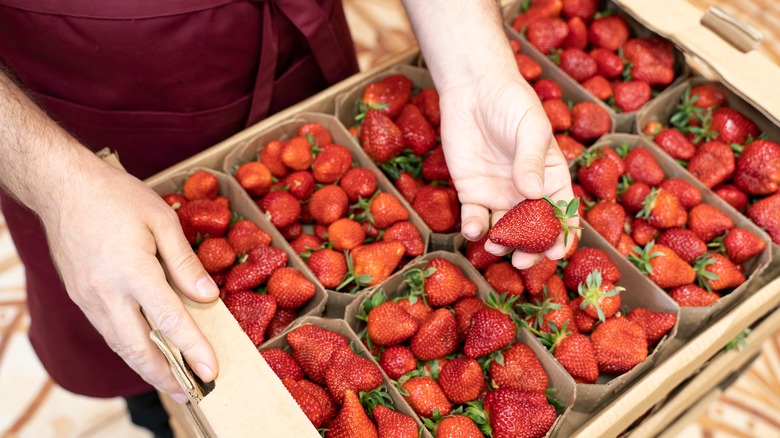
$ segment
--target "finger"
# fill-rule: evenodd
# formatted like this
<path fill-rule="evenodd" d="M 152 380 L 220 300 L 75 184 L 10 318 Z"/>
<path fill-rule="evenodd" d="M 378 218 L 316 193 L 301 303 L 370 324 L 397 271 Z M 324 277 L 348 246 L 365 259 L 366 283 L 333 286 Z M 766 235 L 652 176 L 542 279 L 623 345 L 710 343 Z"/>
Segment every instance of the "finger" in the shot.
<path fill-rule="evenodd" d="M 515 139 L 516 149 L 513 165 L 513 181 L 518 191 L 523 197 L 531 199 L 538 199 L 545 195 L 545 159 L 552 140 L 552 130 L 548 120 L 540 106 L 536 104 L 526 113 L 518 126 Z"/>
<path fill-rule="evenodd" d="M 490 217 L 488 209 L 478 204 L 463 204 L 461 210 L 462 223 L 461 232 L 465 238 L 471 241 L 476 241 L 483 237 L 489 228 L 490 224 Z"/>
<path fill-rule="evenodd" d="M 170 213 L 159 219 L 154 225 L 152 231 L 155 238 L 160 256 L 169 272 L 174 283 L 183 294 L 194 300 L 202 302 L 209 302 L 215 300 L 219 295 L 219 289 L 211 277 L 205 270 L 184 235 L 175 213 L 172 209 L 167 209 Z"/>
<path fill-rule="evenodd" d="M 526 253 L 519 251 L 515 251 L 512 256 L 512 265 L 518 269 L 527 269 L 537 263 L 541 259 L 542 255 L 540 254 L 532 254 Z"/>
<path fill-rule="evenodd" d="M 139 284 L 135 285 L 135 290 L 144 292 L 135 294 L 139 303 L 153 323 L 181 352 L 185 359 L 200 378 L 206 382 L 212 381 L 217 374 L 218 370 L 216 356 L 210 344 L 187 311 L 179 298 L 166 282 L 162 270 L 159 266 L 138 266 L 139 271 L 148 273 Z"/>

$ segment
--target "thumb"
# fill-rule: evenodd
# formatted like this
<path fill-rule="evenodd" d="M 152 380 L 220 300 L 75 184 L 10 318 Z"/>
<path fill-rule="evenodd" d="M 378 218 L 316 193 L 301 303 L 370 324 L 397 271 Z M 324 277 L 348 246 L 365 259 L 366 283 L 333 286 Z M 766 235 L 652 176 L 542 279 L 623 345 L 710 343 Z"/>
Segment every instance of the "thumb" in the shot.
<path fill-rule="evenodd" d="M 553 138 L 550 124 L 541 108 L 537 111 L 531 109 L 522 120 L 518 128 L 515 141 L 516 147 L 513 165 L 513 181 L 517 190 L 524 198 L 533 199 L 538 199 L 544 196 L 545 159 Z M 541 112 L 541 116 L 536 113 Z"/>

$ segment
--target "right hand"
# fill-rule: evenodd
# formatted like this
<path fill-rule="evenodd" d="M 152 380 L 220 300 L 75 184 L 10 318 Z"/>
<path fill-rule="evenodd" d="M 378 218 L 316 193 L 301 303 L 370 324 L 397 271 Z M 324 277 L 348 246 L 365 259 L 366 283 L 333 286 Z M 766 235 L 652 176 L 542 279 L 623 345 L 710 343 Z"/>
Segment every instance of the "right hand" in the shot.
<path fill-rule="evenodd" d="M 210 382 L 218 373 L 216 356 L 211 346 L 166 280 L 163 269 L 157 256 L 165 263 L 175 284 L 182 293 L 196 301 L 207 302 L 215 300 L 219 294 L 218 288 L 204 269 L 183 234 L 176 213 L 157 194 L 141 181 L 101 161 L 85 167 L 72 180 L 74 186 L 67 191 L 74 195 L 55 210 L 40 214 L 45 226 L 52 255 L 71 299 L 77 304 L 115 352 L 146 381 L 183 404 L 188 399 L 175 379 L 165 358 L 150 338 L 150 329 L 140 310 L 144 311 L 164 335 L 180 349 L 185 359 L 203 381 Z"/>

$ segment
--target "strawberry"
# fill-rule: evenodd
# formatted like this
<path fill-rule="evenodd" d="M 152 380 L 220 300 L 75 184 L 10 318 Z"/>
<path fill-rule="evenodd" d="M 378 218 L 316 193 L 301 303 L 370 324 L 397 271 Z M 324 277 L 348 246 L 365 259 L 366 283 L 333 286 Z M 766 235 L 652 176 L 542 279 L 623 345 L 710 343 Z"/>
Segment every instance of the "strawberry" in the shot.
<path fill-rule="evenodd" d="M 594 0 L 563 0 L 563 8 L 562 12 L 565 17 L 570 18 L 577 17 L 584 21 L 588 22 L 592 20 L 598 8 L 598 1 Z"/>
<path fill-rule="evenodd" d="M 631 310 L 625 317 L 631 321 L 641 326 L 645 332 L 647 341 L 650 346 L 655 345 L 664 336 L 671 331 L 677 321 L 675 314 L 666 312 L 654 312 L 645 308 L 638 307 Z"/>
<path fill-rule="evenodd" d="M 344 394 L 342 407 L 335 418 L 327 424 L 328 436 L 331 438 L 377 438 L 379 437 L 376 427 L 366 414 L 355 391 L 347 389 Z"/>
<path fill-rule="evenodd" d="M 528 56 L 518 52 L 515 56 L 515 60 L 519 71 L 522 77 L 528 82 L 532 82 L 538 78 L 542 73 L 542 67 L 538 63 Z"/>
<path fill-rule="evenodd" d="M 406 256 L 415 257 L 423 254 L 425 247 L 420 232 L 413 223 L 406 221 L 400 221 L 395 223 L 386 229 L 381 240 L 389 242 L 396 241 L 404 244 Z"/>
<path fill-rule="evenodd" d="M 280 267 L 273 272 L 267 283 L 268 294 L 276 298 L 278 308 L 285 309 L 298 309 L 307 303 L 315 294 L 315 285 L 296 269 L 291 267 Z"/>
<path fill-rule="evenodd" d="M 619 204 L 612 202 L 599 202 L 592 207 L 585 215 L 585 220 L 615 248 L 618 244 L 621 236 L 624 232 L 624 225 L 626 213 L 623 207 Z"/>
<path fill-rule="evenodd" d="M 512 248 L 516 248 L 527 253 L 542 253 L 553 246 L 559 234 L 563 231 L 564 237 L 564 242 L 567 243 L 570 226 L 567 222 L 576 216 L 579 202 L 578 198 L 569 202 L 561 201 L 557 204 L 549 198 L 545 197 L 544 199 L 526 199 L 517 204 L 495 223 L 489 232 L 489 239 L 494 243 Z"/>
<path fill-rule="evenodd" d="M 236 264 L 231 268 L 226 277 L 224 289 L 229 292 L 236 292 L 236 291 L 253 289 L 265 283 L 270 277 L 273 271 L 278 268 L 276 262 L 270 262 L 266 260 L 262 260 L 257 262 L 247 262 Z"/>
<path fill-rule="evenodd" d="M 419 188 L 412 201 L 412 207 L 421 217 L 433 232 L 438 233 L 446 233 L 450 232 L 458 225 L 459 215 L 452 211 L 452 200 L 449 194 L 445 188 L 429 185 L 425 185 Z"/>
<path fill-rule="evenodd" d="M 612 15 L 596 19 L 590 24 L 588 31 L 589 42 L 596 48 L 603 48 L 615 52 L 628 40 L 629 34 L 629 30 L 628 25 L 624 19 L 618 15 Z"/>
<path fill-rule="evenodd" d="M 631 222 L 631 237 L 638 245 L 643 246 L 656 239 L 660 234 L 660 230 L 648 223 L 645 219 L 639 218 L 634 218 Z"/>
<path fill-rule="evenodd" d="M 306 138 L 311 136 L 313 145 L 321 148 L 325 146 L 333 143 L 332 137 L 326 128 L 321 124 L 314 122 L 305 123 L 299 127 L 297 135 Z"/>
<path fill-rule="evenodd" d="M 726 96 L 722 90 L 717 85 L 710 83 L 704 83 L 692 87 L 690 91 L 690 95 L 697 98 L 694 104 L 698 108 L 711 109 L 720 106 L 726 103 Z"/>
<path fill-rule="evenodd" d="M 197 199 L 215 199 L 219 194 L 220 189 L 218 180 L 216 176 L 210 172 L 206 171 L 197 171 L 187 177 L 182 186 L 182 194 L 189 202 Z"/>
<path fill-rule="evenodd" d="M 561 277 L 557 275 L 552 275 L 545 283 L 547 295 L 552 303 L 557 303 L 563 305 L 568 305 L 569 301 L 568 292 L 563 281 Z"/>
<path fill-rule="evenodd" d="M 554 344 L 553 355 L 557 360 L 575 380 L 578 383 L 596 383 L 599 375 L 599 369 L 593 345 L 590 339 L 585 335 L 578 333 L 565 334 L 566 335 Z"/>
<path fill-rule="evenodd" d="M 679 228 L 672 228 L 664 231 L 658 238 L 656 242 L 670 248 L 682 259 L 688 263 L 691 264 L 698 258 L 707 252 L 707 244 L 695 233 L 689 229 Z"/>
<path fill-rule="evenodd" d="M 445 308 L 440 308 L 433 311 L 428 317 L 420 326 L 416 333 L 412 337 L 410 343 L 410 348 L 417 359 L 424 360 L 431 360 L 448 355 L 455 351 L 458 346 L 458 331 L 456 319 L 451 311 Z"/>
<path fill-rule="evenodd" d="M 395 269 L 399 264 L 405 252 L 405 248 L 402 242 L 390 242 L 380 241 L 355 247 L 349 253 L 352 261 L 355 279 L 365 279 L 365 281 L 358 280 L 359 285 L 372 286 L 378 284 L 386 279 Z"/>
<path fill-rule="evenodd" d="M 272 339 L 279 335 L 298 317 L 298 313 L 296 310 L 278 309 L 277 310 L 268 326 L 266 330 L 265 337 L 267 339 Z"/>
<path fill-rule="evenodd" d="M 597 72 L 598 67 L 594 59 L 581 49 L 571 48 L 573 49 L 564 49 L 559 56 L 559 65 L 561 69 L 578 82 L 582 82 L 594 76 Z"/>
<path fill-rule="evenodd" d="M 667 289 L 692 283 L 696 279 L 696 274 L 692 267 L 677 255 L 672 249 L 667 246 L 651 242 L 646 245 L 644 249 L 637 250 L 638 255 L 628 257 L 636 266 L 662 289 Z"/>
<path fill-rule="evenodd" d="M 570 301 L 569 305 L 568 305 L 571 310 L 573 326 L 567 327 L 574 333 L 580 332 L 581 333 L 590 333 L 598 321 L 598 318 L 595 318 L 588 315 L 580 306 L 584 298 L 580 296 Z"/>
<path fill-rule="evenodd" d="M 465 257 L 475 268 L 481 271 L 485 269 L 489 266 L 501 260 L 502 258 L 486 251 L 484 248 L 485 243 L 489 237 L 486 233 L 483 237 L 476 241 L 466 241 L 465 246 Z"/>
<path fill-rule="evenodd" d="M 306 233 L 302 233 L 301 236 L 290 242 L 290 245 L 294 251 L 298 254 L 309 254 L 314 251 L 321 248 L 324 241 L 317 236 L 310 234 Z"/>
<path fill-rule="evenodd" d="M 780 144 L 772 141 L 759 139 L 750 143 L 743 148 L 736 162 L 735 172 L 733 181 L 738 188 L 750 195 L 765 195 L 777 192 L 780 181 Z"/>
<path fill-rule="evenodd" d="M 743 212 L 746 210 L 749 203 L 749 199 L 748 195 L 732 184 L 722 184 L 712 188 L 713 192 L 724 200 L 738 211 Z"/>
<path fill-rule="evenodd" d="M 675 77 L 675 73 L 673 68 L 662 64 L 646 64 L 640 63 L 632 66 L 630 73 L 631 77 L 634 81 L 646 83 L 650 86 L 667 86 L 673 82 Z"/>
<path fill-rule="evenodd" d="M 309 324 L 298 327 L 288 333 L 286 339 L 293 352 L 293 356 L 308 377 L 316 383 L 325 384 L 326 372 L 333 352 L 339 347 L 348 345 L 349 341 L 344 335 Z"/>
<path fill-rule="evenodd" d="M 377 184 L 376 175 L 368 169 L 359 167 L 353 167 L 346 172 L 339 182 L 339 186 L 345 191 L 350 202 L 356 202 L 361 198 L 369 198 L 377 191 Z"/>
<path fill-rule="evenodd" d="M 594 141 L 610 131 L 611 127 L 611 120 L 609 114 L 600 106 L 593 102 L 586 101 L 575 104 L 571 111 L 572 115 L 572 119 L 571 136 L 577 140 L 586 143 Z"/>
<path fill-rule="evenodd" d="M 232 215 L 229 209 L 219 203 L 218 201 L 206 199 L 199 199 L 194 201 L 190 201 L 177 210 L 178 217 L 185 236 L 190 244 L 196 245 L 201 239 L 208 237 L 223 237 L 226 233 L 228 229 Z"/>
<path fill-rule="evenodd" d="M 460 357 L 451 360 L 444 364 L 439 374 L 438 383 L 450 402 L 454 404 L 464 404 L 475 400 L 486 390 L 486 383 L 484 374 L 480 365 L 475 359 L 467 357 Z"/>
<path fill-rule="evenodd" d="M 657 135 L 662 132 L 665 128 L 661 122 L 657 121 L 649 121 L 642 132 L 644 134 L 652 139 Z"/>
<path fill-rule="evenodd" d="M 370 107 L 382 107 L 379 110 L 393 119 L 399 115 L 405 105 L 411 98 L 413 84 L 410 79 L 405 76 L 400 74 L 395 74 L 387 77 L 379 81 L 369 84 L 364 91 L 362 98 L 362 103 Z"/>
<path fill-rule="evenodd" d="M 403 136 L 404 146 L 412 151 L 419 156 L 422 156 L 436 145 L 437 137 L 435 130 L 418 107 L 411 104 L 407 104 L 395 120 L 396 124 L 401 131 Z"/>
<path fill-rule="evenodd" d="M 251 248 L 246 254 L 246 263 L 254 264 L 258 264 L 265 267 L 264 269 L 269 275 L 276 269 L 286 265 L 288 260 L 288 255 L 284 250 L 266 245 L 258 245 Z"/>
<path fill-rule="evenodd" d="M 731 144 L 733 143 L 741 145 L 746 143 L 749 138 L 757 138 L 760 132 L 756 124 L 738 111 L 734 109 L 725 107 L 719 107 L 712 112 L 712 122 L 709 129 L 717 134 L 717 139 L 724 143 Z"/>
<path fill-rule="evenodd" d="M 298 200 L 293 195 L 286 191 L 274 191 L 267 194 L 262 200 L 260 207 L 264 211 L 266 216 L 276 228 L 284 228 L 296 222 L 300 216 L 301 208 Z"/>
<path fill-rule="evenodd" d="M 345 216 L 349 208 L 349 203 L 347 195 L 343 189 L 336 185 L 325 185 L 313 193 L 308 206 L 313 217 L 319 224 L 328 225 Z"/>
<path fill-rule="evenodd" d="M 524 285 L 529 294 L 533 296 L 537 296 L 543 293 L 545 284 L 551 276 L 553 276 L 557 268 L 557 262 L 546 257 L 542 257 L 540 260 L 529 268 L 520 270 Z"/>
<path fill-rule="evenodd" d="M 693 284 L 688 284 L 670 289 L 669 292 L 670 297 L 681 307 L 706 307 L 716 302 L 721 297 L 715 292 L 711 292 Z"/>
<path fill-rule="evenodd" d="M 596 326 L 590 337 L 593 346 L 600 372 L 609 373 L 624 373 L 632 369 L 647 358 L 648 352 L 647 335 L 641 326 L 624 317 L 616 317 L 608 320 Z"/>
<path fill-rule="evenodd" d="M 424 300 L 420 299 L 416 296 L 410 296 L 397 300 L 397 301 L 405 311 L 411 315 L 420 325 L 432 313 L 432 309 L 427 304 Z"/>
<path fill-rule="evenodd" d="M 179 209 L 188 202 L 186 198 L 182 195 L 177 193 L 171 193 L 162 195 L 163 200 L 170 206 L 175 210 Z"/>
<path fill-rule="evenodd" d="M 262 163 L 258 161 L 250 161 L 239 166 L 235 173 L 235 178 L 251 197 L 259 197 L 267 193 L 270 189 L 272 185 L 272 175 L 269 169 Z"/>
<path fill-rule="evenodd" d="M 304 374 L 302 370 L 291 354 L 279 348 L 270 348 L 268 349 L 260 350 L 260 354 L 271 369 L 281 380 L 290 379 L 297 381 L 304 378 Z"/>
<path fill-rule="evenodd" d="M 586 25 L 582 18 L 578 17 L 572 17 L 566 22 L 569 28 L 569 32 L 561 47 L 565 49 L 572 49 L 585 50 L 588 44 L 588 30 Z"/>
<path fill-rule="evenodd" d="M 574 326 L 573 315 L 569 306 L 555 303 L 550 299 L 542 297 L 537 297 L 534 303 L 521 303 L 515 307 L 526 315 L 524 318 L 525 322 L 544 333 L 552 333 L 559 328 L 565 326 L 570 328 Z"/>
<path fill-rule="evenodd" d="M 381 164 L 386 162 L 400 154 L 404 148 L 404 140 L 402 131 L 393 123 L 392 119 L 382 112 L 375 109 L 369 109 L 365 116 L 363 123 L 360 130 L 360 142 L 364 150 L 374 162 Z"/>
<path fill-rule="evenodd" d="M 519 437 L 540 438 L 545 436 L 555 421 L 556 415 L 555 409 L 547 401 L 546 397 L 542 394 L 534 392 L 523 391 L 512 388 L 500 388 L 486 395 L 484 409 L 487 414 L 494 437 Z"/>
<path fill-rule="evenodd" d="M 559 99 L 563 97 L 562 91 L 558 83 L 550 79 L 540 79 L 533 84 L 533 89 L 537 94 L 540 100 Z"/>
<path fill-rule="evenodd" d="M 222 238 L 208 238 L 201 243 L 197 249 L 197 256 L 206 271 L 210 274 L 215 274 L 225 270 L 234 264 L 236 257 L 236 253 L 226 239 Z"/>
<path fill-rule="evenodd" d="M 408 347 L 399 345 L 394 345 L 383 350 L 378 361 L 380 366 L 390 379 L 397 380 L 402 376 L 416 369 L 417 363 L 413 353 Z"/>
<path fill-rule="evenodd" d="M 766 242 L 746 229 L 742 228 L 732 228 L 722 240 L 722 245 L 726 255 L 735 264 L 740 264 L 760 254 L 766 247 Z"/>
<path fill-rule="evenodd" d="M 265 144 L 259 153 L 259 161 L 265 165 L 274 177 L 279 178 L 283 177 L 288 173 L 288 169 L 281 159 L 282 151 L 286 143 L 285 141 L 279 140 L 272 140 Z"/>
<path fill-rule="evenodd" d="M 688 228 L 699 236 L 704 242 L 708 243 L 717 237 L 724 234 L 727 231 L 734 228 L 734 224 L 730 217 L 716 208 L 708 204 L 699 204 L 690 211 L 688 219 Z"/>
<path fill-rule="evenodd" d="M 511 316 L 511 308 L 515 299 L 495 296 L 491 294 L 488 299 L 488 307 L 477 312 L 473 315 L 470 329 L 467 334 L 463 349 L 464 353 L 469 357 L 476 358 L 488 355 L 510 344 L 515 338 L 517 327 Z"/>
<path fill-rule="evenodd" d="M 696 153 L 691 159 L 688 164 L 687 169 L 709 189 L 731 178 L 735 170 L 735 161 L 734 154 L 729 145 L 720 141 L 710 141 L 699 146 Z"/>
<path fill-rule="evenodd" d="M 401 221 L 407 221 L 409 218 L 409 212 L 403 205 L 398 198 L 391 194 L 386 192 L 379 192 L 369 201 L 370 203 L 368 210 L 370 220 L 377 229 L 382 229 L 386 228 L 395 223 Z"/>
<path fill-rule="evenodd" d="M 452 406 L 442 389 L 434 379 L 428 376 L 412 377 L 401 385 L 402 390 L 402 394 L 405 392 L 404 398 L 418 415 L 422 417 L 432 417 L 436 411 L 442 415 L 447 415 L 452 411 Z"/>
<path fill-rule="evenodd" d="M 744 274 L 724 255 L 719 253 L 710 253 L 697 260 L 694 266 L 700 285 L 709 291 L 718 291 L 737 287 L 746 281 Z"/>
<path fill-rule="evenodd" d="M 668 191 L 676 195 L 681 205 L 684 209 L 689 210 L 702 202 L 702 196 L 698 189 L 689 183 L 679 178 L 668 178 L 661 183 L 659 187 Z"/>
<path fill-rule="evenodd" d="M 435 127 L 439 127 L 441 117 L 440 113 L 439 94 L 434 88 L 429 87 L 423 89 L 412 99 L 412 103 L 420 109 L 430 123 Z"/>
<path fill-rule="evenodd" d="M 372 412 L 373 418 L 376 424 L 379 438 L 418 438 L 418 427 L 414 418 L 410 416 L 386 407 L 380 404 L 375 407 Z"/>
<path fill-rule="evenodd" d="M 518 15 L 512 22 L 512 26 L 516 31 L 521 32 L 526 26 L 532 22 L 542 18 L 557 17 L 561 13 L 563 5 L 561 0 L 536 0 L 530 3 L 530 6 L 527 11 Z"/>
<path fill-rule="evenodd" d="M 500 295 L 506 294 L 508 296 L 521 296 L 525 290 L 520 272 L 508 261 L 502 261 L 491 265 L 485 269 L 483 275 L 485 279 L 494 291 Z"/>
<path fill-rule="evenodd" d="M 620 202 L 627 213 L 634 215 L 639 212 L 644 208 L 644 201 L 651 192 L 651 187 L 642 182 L 634 182 L 625 189 L 621 196 Z"/>
<path fill-rule="evenodd" d="M 328 184 L 336 181 L 345 175 L 352 165 L 352 154 L 346 147 L 336 144 L 330 144 L 322 147 L 312 164 L 312 177 L 319 183 Z"/>
<path fill-rule="evenodd" d="M 606 156 L 605 149 L 587 151 L 579 160 L 580 166 L 577 173 L 577 179 L 584 189 L 596 196 L 599 200 L 610 201 L 617 199 L 617 186 L 620 175 L 619 170 L 615 162 L 610 158 Z"/>
<path fill-rule="evenodd" d="M 328 240 L 332 245 L 333 249 L 337 251 L 347 251 L 360 245 L 365 242 L 366 236 L 361 224 L 351 219 L 345 218 L 341 218 L 332 223 L 328 227 Z"/>
<path fill-rule="evenodd" d="M 566 103 L 559 99 L 551 99 L 543 102 L 542 106 L 549 120 L 553 130 L 555 132 L 568 130 L 571 124 L 571 117 L 568 106 Z"/>
<path fill-rule="evenodd" d="M 287 226 L 279 229 L 280 234 L 284 237 L 285 240 L 294 240 L 298 238 L 302 234 L 303 230 L 301 222 L 295 222 Z"/>
<path fill-rule="evenodd" d="M 626 60 L 630 61 L 635 66 L 654 66 L 656 65 L 671 69 L 674 67 L 674 54 L 672 46 L 669 42 L 664 39 L 656 37 L 651 37 L 647 38 L 632 38 L 623 45 L 623 54 Z"/>
<path fill-rule="evenodd" d="M 277 306 L 275 297 L 244 290 L 229 293 L 223 300 L 226 307 L 238 322 L 241 328 L 249 337 L 252 342 L 257 346 L 263 342 L 266 329 L 276 311 Z"/>
<path fill-rule="evenodd" d="M 433 273 L 424 278 L 424 289 L 428 304 L 433 308 L 451 305 L 461 298 L 469 296 L 475 296 L 477 291 L 477 286 L 472 280 L 468 278 L 458 266 L 446 259 L 438 257 L 429 261 L 425 267 L 424 272 L 433 269 Z"/>
<path fill-rule="evenodd" d="M 596 61 L 597 67 L 597 74 L 602 76 L 607 79 L 613 79 L 621 76 L 624 70 L 624 62 L 618 55 L 611 51 L 600 48 L 595 48 L 588 53 Z"/>
<path fill-rule="evenodd" d="M 368 335 L 373 343 L 380 346 L 390 346 L 398 344 L 412 337 L 419 327 L 419 323 L 410 315 L 407 313 L 399 303 L 392 301 L 387 301 L 375 307 L 368 313 L 367 328 Z"/>
<path fill-rule="evenodd" d="M 489 375 L 491 383 L 494 388 L 512 388 L 520 390 L 544 393 L 547 388 L 549 380 L 547 374 L 536 355 L 530 347 L 520 342 L 515 342 L 507 349 L 502 351 L 503 363 L 494 360 L 489 363 Z"/>
<path fill-rule="evenodd" d="M 289 378 L 283 378 L 282 382 L 287 390 L 307 417 L 314 427 L 319 427 L 329 420 L 326 406 L 320 398 L 318 398 L 319 393 L 315 393 L 311 391 L 311 387 L 305 384 L 302 384 L 303 380 L 299 381 Z"/>
<path fill-rule="evenodd" d="M 651 99 L 652 91 L 647 82 L 636 80 L 626 82 L 620 82 L 614 85 L 613 91 L 615 106 L 623 112 L 629 112 L 636 111 Z"/>
<path fill-rule="evenodd" d="M 272 240 L 270 235 L 261 229 L 254 222 L 244 219 L 239 219 L 231 226 L 226 236 L 227 240 L 237 254 L 246 253 L 257 246 L 269 246 Z"/>
<path fill-rule="evenodd" d="M 625 171 L 634 181 L 643 182 L 651 186 L 657 186 L 666 178 L 663 170 L 649 151 L 641 147 L 637 147 L 630 150 L 624 158 L 625 167 Z"/>
<path fill-rule="evenodd" d="M 341 284 L 347 274 L 348 270 L 346 259 L 342 253 L 329 249 L 320 249 L 311 253 L 307 260 L 307 265 L 326 289 L 334 289 Z"/>
<path fill-rule="evenodd" d="M 604 251 L 597 248 L 588 247 L 579 249 L 570 259 L 563 272 L 563 279 L 567 289 L 574 292 L 578 290 L 580 283 L 584 283 L 589 275 L 595 270 L 599 271 L 603 279 L 612 283 L 617 283 L 621 278 L 620 272 L 614 263 Z"/>
<path fill-rule="evenodd" d="M 422 168 L 422 174 L 424 179 L 429 182 L 432 181 L 448 181 L 450 178 L 450 174 L 444 156 L 443 148 L 440 144 L 430 152 L 423 161 Z"/>
<path fill-rule="evenodd" d="M 283 164 L 288 168 L 294 170 L 306 170 L 311 166 L 313 158 L 312 151 L 312 146 L 308 139 L 304 137 L 297 136 L 287 141 L 282 149 L 280 157 Z"/>
<path fill-rule="evenodd" d="M 394 184 L 405 200 L 410 203 L 412 202 L 418 191 L 424 184 L 422 180 L 413 176 L 407 172 L 400 172 L 399 177 L 395 180 Z"/>
<path fill-rule="evenodd" d="M 765 229 L 775 243 L 780 244 L 780 218 L 777 214 L 780 209 L 780 193 L 778 193 L 760 200 L 756 202 L 748 208 L 747 213 L 748 217 L 759 226 Z"/>
<path fill-rule="evenodd" d="M 685 135 L 674 127 L 670 127 L 657 134 L 654 138 L 655 143 L 671 156 L 673 158 L 681 160 L 689 160 L 696 154 L 696 148 Z"/>
<path fill-rule="evenodd" d="M 453 308 L 455 315 L 458 328 L 458 332 L 460 340 L 465 340 L 468 333 L 471 328 L 473 320 L 473 315 L 482 309 L 486 308 L 486 304 L 480 298 L 474 297 L 463 297 L 453 304 Z"/>
<path fill-rule="evenodd" d="M 643 202 L 643 209 L 637 213 L 636 217 L 646 219 L 650 226 L 661 229 L 680 227 L 684 226 L 689 218 L 688 214 L 681 204 L 678 198 L 671 192 L 662 188 L 653 188 Z"/>
<path fill-rule="evenodd" d="M 556 142 L 562 153 L 567 161 L 572 161 L 582 156 L 585 150 L 585 146 L 568 135 L 559 133 L 554 135 Z"/>
<path fill-rule="evenodd" d="M 608 80 L 603 76 L 597 74 L 582 82 L 582 86 L 599 100 L 608 100 L 612 95 L 612 87 Z"/>
<path fill-rule="evenodd" d="M 300 171 L 295 171 L 287 175 L 284 180 L 286 186 L 290 194 L 292 194 L 298 201 L 303 201 L 309 198 L 315 189 L 315 183 L 314 178 L 310 172 L 305 170 Z"/>
<path fill-rule="evenodd" d="M 630 235 L 624 233 L 621 238 L 616 247 L 619 253 L 625 257 L 627 257 L 631 254 L 637 254 L 633 248 L 633 247 L 639 245 L 633 239 Z"/>
<path fill-rule="evenodd" d="M 544 18 L 531 22 L 526 29 L 526 37 L 530 43 L 546 55 L 551 54 L 553 50 L 561 47 L 569 32 L 566 22 L 559 18 Z"/>
<path fill-rule="evenodd" d="M 597 318 L 602 322 L 611 317 L 619 310 L 622 302 L 620 292 L 626 290 L 622 287 L 616 286 L 607 280 L 603 280 L 600 272 L 595 269 L 586 279 L 585 283 L 580 283 L 578 287 L 578 294 L 584 298 L 579 307 L 588 315 L 593 318 Z"/>
<path fill-rule="evenodd" d="M 435 436 L 438 438 L 482 438 L 484 436 L 475 422 L 467 416 L 463 415 L 451 415 L 442 419 L 436 427 L 435 432 Z"/>
<path fill-rule="evenodd" d="M 347 345 L 335 347 L 328 362 L 325 376 L 328 390 L 337 403 L 343 403 L 346 390 L 351 390 L 357 393 L 370 391 L 380 386 L 383 382 L 381 370 L 375 363 L 357 354 Z"/>

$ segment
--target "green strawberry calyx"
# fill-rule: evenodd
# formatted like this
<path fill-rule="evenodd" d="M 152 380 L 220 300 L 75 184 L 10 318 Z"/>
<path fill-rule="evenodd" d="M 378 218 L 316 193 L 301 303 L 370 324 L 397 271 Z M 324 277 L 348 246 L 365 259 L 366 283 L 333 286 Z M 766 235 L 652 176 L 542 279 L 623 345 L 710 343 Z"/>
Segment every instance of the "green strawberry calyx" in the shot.
<path fill-rule="evenodd" d="M 599 320 L 603 322 L 607 319 L 601 307 L 601 302 L 603 298 L 614 296 L 625 290 L 623 287 L 618 286 L 606 292 L 601 292 L 602 281 L 602 273 L 597 269 L 587 275 L 585 283 L 578 284 L 578 294 L 584 298 L 580 305 L 580 309 L 584 309 L 589 305 L 593 305 L 596 309 Z"/>
<path fill-rule="evenodd" d="M 578 213 L 580 198 L 576 197 L 569 201 L 561 200 L 556 202 L 547 196 L 542 199 L 544 199 L 552 205 L 554 211 L 555 217 L 559 219 L 561 223 L 564 236 L 564 245 L 568 245 L 569 231 L 573 230 L 582 229 L 578 226 L 569 224 L 569 220 L 578 217 Z"/>

